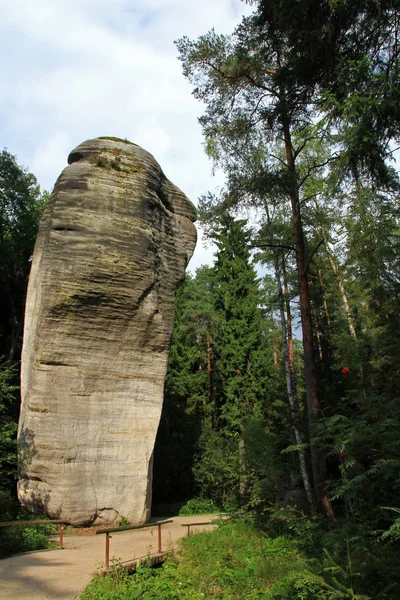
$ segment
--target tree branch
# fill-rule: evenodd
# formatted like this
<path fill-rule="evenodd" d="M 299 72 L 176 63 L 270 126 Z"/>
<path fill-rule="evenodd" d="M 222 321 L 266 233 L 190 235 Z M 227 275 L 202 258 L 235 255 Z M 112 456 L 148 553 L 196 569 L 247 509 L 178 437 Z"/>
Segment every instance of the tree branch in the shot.
<path fill-rule="evenodd" d="M 215 66 L 212 62 L 205 60 L 204 59 L 203 64 L 204 64 L 216 72 L 224 79 L 231 80 L 246 79 L 253 85 L 258 89 L 261 89 L 277 97 L 279 97 L 278 93 L 274 90 L 264 85 L 259 83 L 248 73 L 243 72 L 233 75 L 229 75 L 227 74 L 219 68 Z"/>
<path fill-rule="evenodd" d="M 334 160 L 338 159 L 339 155 L 335 154 L 322 163 L 314 165 L 313 166 L 309 168 L 306 175 L 302 178 L 298 184 L 297 189 L 300 189 L 301 187 L 305 182 L 311 174 L 313 170 L 324 167 L 325 166 Z"/>
<path fill-rule="evenodd" d="M 304 270 L 304 274 L 306 274 L 310 265 L 311 262 L 316 253 L 319 249 L 322 244 L 324 243 L 325 239 L 323 237 L 314 249 L 308 259 Z"/>
<path fill-rule="evenodd" d="M 295 247 L 279 244 L 255 244 L 248 247 L 253 248 L 279 248 L 297 252 L 297 250 Z"/>
<path fill-rule="evenodd" d="M 288 166 L 286 162 L 277 156 L 273 154 L 269 155 L 274 158 L 280 162 L 284 167 L 288 168 Z"/>
<path fill-rule="evenodd" d="M 315 136 L 308 136 L 304 141 L 297 149 L 293 149 L 293 157 L 295 161 L 297 157 L 303 149 L 304 149 L 308 142 L 314 139 L 319 139 Z"/>

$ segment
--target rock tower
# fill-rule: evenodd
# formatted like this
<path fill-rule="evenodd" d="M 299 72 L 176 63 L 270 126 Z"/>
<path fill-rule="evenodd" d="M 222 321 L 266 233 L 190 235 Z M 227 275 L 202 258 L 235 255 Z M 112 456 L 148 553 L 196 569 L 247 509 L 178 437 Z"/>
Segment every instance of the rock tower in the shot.
<path fill-rule="evenodd" d="M 167 179 L 153 156 L 135 144 L 114 138 L 97 138 L 83 143 L 70 153 L 67 166 L 58 179 L 43 216 L 34 252 L 27 296 L 21 378 L 22 403 L 18 437 L 20 466 L 18 492 L 21 503 L 31 511 L 45 511 L 50 517 L 64 519 L 73 524 L 115 524 L 123 516 L 131 523 L 145 522 L 150 517 L 153 448 L 162 408 L 164 382 L 174 317 L 174 298 L 176 287 L 182 279 L 196 242 L 195 209 L 186 196 Z"/>

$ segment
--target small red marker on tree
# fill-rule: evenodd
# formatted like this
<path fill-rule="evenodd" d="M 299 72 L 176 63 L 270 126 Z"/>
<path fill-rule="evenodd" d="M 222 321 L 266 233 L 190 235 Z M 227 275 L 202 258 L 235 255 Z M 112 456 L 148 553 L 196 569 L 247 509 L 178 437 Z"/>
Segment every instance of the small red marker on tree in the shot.
<path fill-rule="evenodd" d="M 350 373 L 350 371 L 349 367 L 345 366 L 341 371 L 342 374 L 346 375 Z"/>

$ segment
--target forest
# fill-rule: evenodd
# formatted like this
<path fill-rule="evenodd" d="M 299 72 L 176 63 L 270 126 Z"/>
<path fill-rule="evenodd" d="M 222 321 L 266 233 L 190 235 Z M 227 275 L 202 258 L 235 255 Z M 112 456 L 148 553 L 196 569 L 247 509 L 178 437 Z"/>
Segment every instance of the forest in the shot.
<path fill-rule="evenodd" d="M 400 406 L 398 388 L 400 365 L 400 255 L 398 146 L 400 139 L 400 8 L 396 0 L 252 0 L 253 10 L 229 36 L 212 30 L 194 41 L 182 36 L 176 43 L 183 71 L 203 109 L 201 120 L 205 150 L 215 167 L 227 176 L 223 191 L 199 198 L 199 220 L 208 240 L 217 246 L 215 264 L 190 274 L 177 292 L 175 322 L 166 381 L 163 412 L 155 449 L 153 507 L 186 503 L 231 512 L 272 539 L 279 536 L 291 541 L 311 560 L 320 560 L 315 572 L 323 573 L 325 584 L 313 579 L 295 595 L 250 596 L 256 598 L 400 598 L 398 559 L 400 536 Z M 19 407 L 18 378 L 25 293 L 36 232 L 47 195 L 41 191 L 34 176 L 19 165 L 15 157 L 4 149 L 0 155 L 0 500 L 3 515 L 14 519 L 18 513 L 14 491 L 17 474 L 15 439 Z"/>

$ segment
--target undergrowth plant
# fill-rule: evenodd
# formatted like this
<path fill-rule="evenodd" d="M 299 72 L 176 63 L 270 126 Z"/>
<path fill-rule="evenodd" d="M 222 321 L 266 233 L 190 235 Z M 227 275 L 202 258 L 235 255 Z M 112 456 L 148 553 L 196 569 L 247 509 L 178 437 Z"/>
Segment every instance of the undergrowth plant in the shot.
<path fill-rule="evenodd" d="M 215 513 L 221 511 L 220 507 L 216 505 L 212 499 L 204 498 L 194 498 L 189 500 L 180 508 L 179 512 L 179 516 L 187 516 L 205 514 Z"/>
<path fill-rule="evenodd" d="M 50 536 L 57 533 L 57 528 L 53 525 L 32 525 L 28 526 L 20 526 L 5 528 L 1 528 L 0 535 L 0 559 L 14 554 L 55 547 L 56 543 L 51 540 Z"/>
<path fill-rule="evenodd" d="M 118 574 L 118 579 L 112 574 L 94 580 L 86 589 L 80 600 L 202 600 L 216 598 L 223 600 L 311 600 L 323 596 L 315 596 L 316 591 L 323 590 L 322 584 L 310 576 L 310 564 L 294 542 L 283 538 L 270 539 L 246 524 L 238 522 L 222 523 L 217 531 L 196 534 L 182 540 L 179 549 L 179 561 L 172 556 L 161 569 L 140 568 L 134 575 Z"/>

